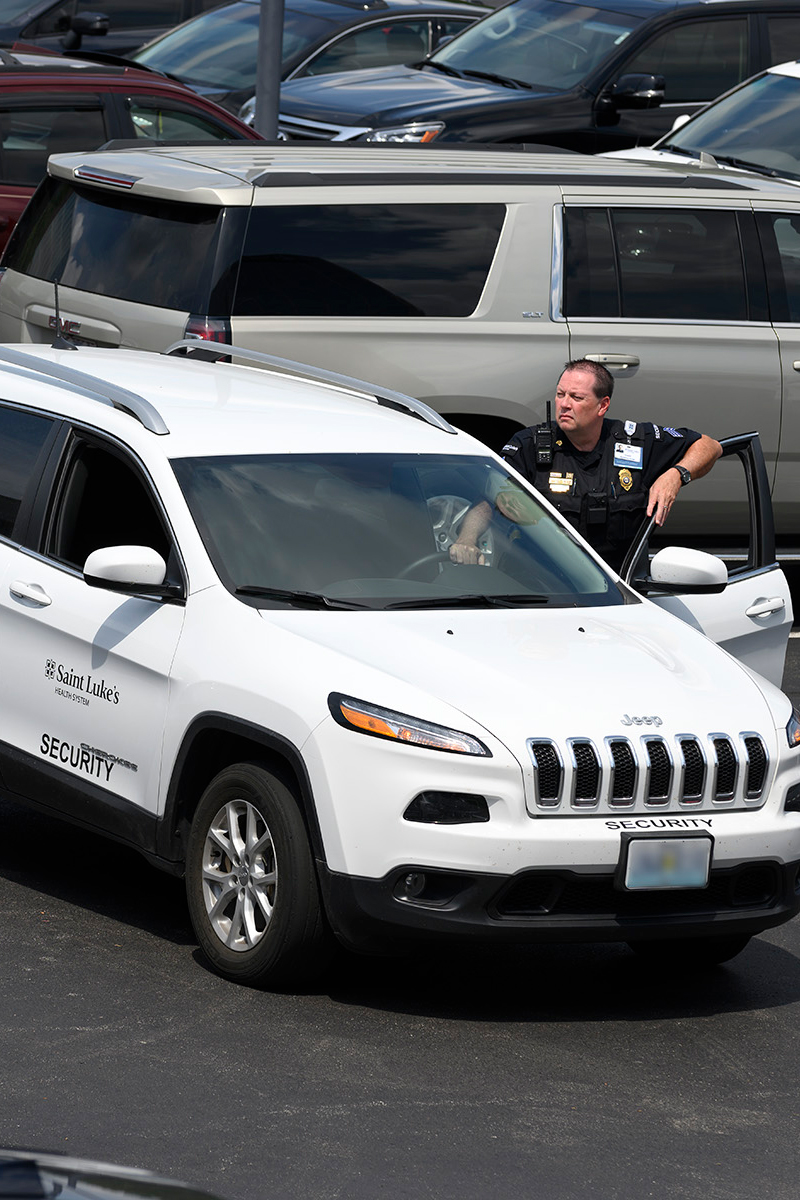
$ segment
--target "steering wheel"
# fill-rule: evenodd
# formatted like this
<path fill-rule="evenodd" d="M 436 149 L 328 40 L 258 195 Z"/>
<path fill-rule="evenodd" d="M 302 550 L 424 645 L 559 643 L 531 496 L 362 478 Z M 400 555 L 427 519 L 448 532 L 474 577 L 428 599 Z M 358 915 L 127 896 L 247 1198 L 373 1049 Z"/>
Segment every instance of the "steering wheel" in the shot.
<path fill-rule="evenodd" d="M 435 551 L 418 558 L 396 573 L 396 579 L 404 579 L 411 575 L 417 569 L 428 563 L 444 561 L 449 559 L 449 549 L 442 551 Z"/>
<path fill-rule="evenodd" d="M 436 544 L 442 551 L 447 551 L 457 539 L 463 519 L 473 506 L 470 501 L 456 494 L 443 494 L 430 497 L 427 502 Z M 480 549 L 483 556 L 485 565 L 491 565 L 493 542 L 491 530 L 487 530 L 480 538 Z"/>

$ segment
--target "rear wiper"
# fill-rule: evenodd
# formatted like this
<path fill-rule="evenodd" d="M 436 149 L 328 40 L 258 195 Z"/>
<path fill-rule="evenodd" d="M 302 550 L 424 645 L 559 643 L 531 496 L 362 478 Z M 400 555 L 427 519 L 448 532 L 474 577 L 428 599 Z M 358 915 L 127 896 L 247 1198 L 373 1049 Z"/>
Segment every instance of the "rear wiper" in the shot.
<path fill-rule="evenodd" d="M 545 595 L 515 593 L 503 595 L 469 594 L 444 597 L 430 597 L 389 603 L 383 607 L 388 610 L 463 607 L 499 607 L 506 608 L 547 603 L 550 597 Z"/>
<path fill-rule="evenodd" d="M 465 73 L 456 69 L 436 61 L 428 60 L 424 60 L 413 65 L 415 69 L 421 69 L 424 67 L 429 67 L 451 76 L 464 79 Z"/>
<path fill-rule="evenodd" d="M 257 585 L 241 585 L 234 590 L 236 595 L 270 598 L 284 601 L 296 607 L 320 609 L 324 608 L 339 609 L 365 609 L 371 607 L 364 604 L 349 601 L 332 599 L 320 593 L 268 587 Z"/>
<path fill-rule="evenodd" d="M 518 89 L 525 89 L 532 90 L 532 84 L 514 78 L 494 73 L 477 70 L 467 69 L 463 71 L 463 76 L 478 78 L 497 83 L 503 86 Z"/>

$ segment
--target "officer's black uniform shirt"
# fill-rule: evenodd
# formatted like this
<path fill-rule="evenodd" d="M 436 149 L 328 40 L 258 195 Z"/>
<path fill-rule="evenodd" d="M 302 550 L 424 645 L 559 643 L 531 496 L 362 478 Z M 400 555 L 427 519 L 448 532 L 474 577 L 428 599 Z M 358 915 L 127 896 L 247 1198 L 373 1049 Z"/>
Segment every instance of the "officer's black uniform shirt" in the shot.
<path fill-rule="evenodd" d="M 503 449 L 502 456 L 551 501 L 603 557 L 615 567 L 619 566 L 646 512 L 649 488 L 663 472 L 680 462 L 687 450 L 701 435 L 693 430 L 605 418 L 598 444 L 590 452 L 577 450 L 562 431 L 553 425 L 553 461 L 547 466 L 537 466 L 537 427 L 530 427 L 515 435 Z"/>

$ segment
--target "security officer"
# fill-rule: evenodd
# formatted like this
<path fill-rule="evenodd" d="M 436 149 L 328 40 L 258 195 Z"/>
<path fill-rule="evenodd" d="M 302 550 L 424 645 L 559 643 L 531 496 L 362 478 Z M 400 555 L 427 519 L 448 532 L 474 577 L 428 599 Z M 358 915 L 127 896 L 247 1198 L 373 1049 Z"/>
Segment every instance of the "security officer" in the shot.
<path fill-rule="evenodd" d="M 655 514 L 656 524 L 663 525 L 682 486 L 707 473 L 723 451 L 717 441 L 689 429 L 607 419 L 614 379 L 602 365 L 583 359 L 569 362 L 559 380 L 555 395 L 556 417 L 554 427 L 536 426 L 521 431 L 503 448 L 502 456 L 552 502 L 605 559 L 618 568 L 643 517 Z M 476 543 L 492 517 L 492 508 L 485 500 L 467 514 L 458 538 L 451 548 L 451 558 L 458 563 L 479 563 L 483 559 Z"/>

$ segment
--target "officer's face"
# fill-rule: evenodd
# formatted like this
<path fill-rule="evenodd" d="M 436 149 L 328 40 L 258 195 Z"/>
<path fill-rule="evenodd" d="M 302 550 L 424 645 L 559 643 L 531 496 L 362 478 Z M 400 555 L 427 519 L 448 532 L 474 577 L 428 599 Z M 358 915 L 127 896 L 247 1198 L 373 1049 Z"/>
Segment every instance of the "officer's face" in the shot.
<path fill-rule="evenodd" d="M 610 404 L 608 395 L 600 398 L 595 393 L 595 378 L 590 372 L 578 369 L 564 371 L 558 383 L 555 398 L 557 424 L 579 449 L 592 448 L 599 437 L 603 418 Z"/>

